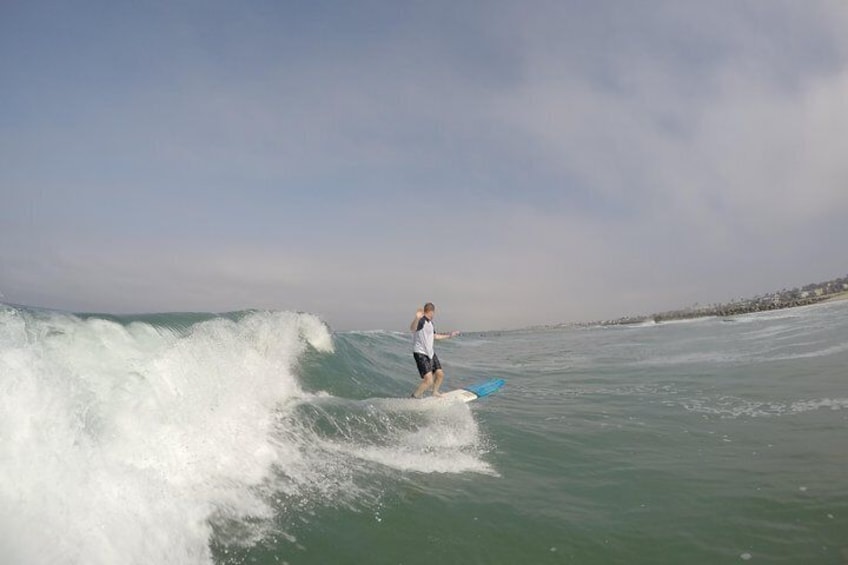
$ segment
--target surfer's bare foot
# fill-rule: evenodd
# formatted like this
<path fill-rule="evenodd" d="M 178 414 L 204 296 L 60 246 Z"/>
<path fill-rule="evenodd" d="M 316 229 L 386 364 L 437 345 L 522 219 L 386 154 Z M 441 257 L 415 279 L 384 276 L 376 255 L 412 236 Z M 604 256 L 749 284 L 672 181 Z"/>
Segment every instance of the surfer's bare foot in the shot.
<path fill-rule="evenodd" d="M 433 391 L 433 397 L 442 397 L 443 395 L 442 393 L 437 391 Z"/>

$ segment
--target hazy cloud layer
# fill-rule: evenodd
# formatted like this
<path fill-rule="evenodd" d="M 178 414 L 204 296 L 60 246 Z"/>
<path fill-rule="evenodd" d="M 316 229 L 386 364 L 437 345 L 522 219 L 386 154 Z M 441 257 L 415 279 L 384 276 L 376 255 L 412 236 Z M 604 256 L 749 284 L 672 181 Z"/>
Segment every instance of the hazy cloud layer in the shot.
<path fill-rule="evenodd" d="M 437 301 L 443 324 L 467 328 L 501 327 L 612 316 L 719 300 L 846 274 L 848 188 L 848 8 L 842 2 L 609 3 L 564 2 L 429 4 L 412 7 L 388 3 L 290 8 L 254 1 L 237 9 L 203 3 L 80 11 L 62 4 L 0 7 L 0 72 L 4 78 L 0 117 L 0 289 L 8 301 L 86 311 L 226 310 L 253 307 L 314 311 L 341 328 L 403 328 L 418 302 Z"/>

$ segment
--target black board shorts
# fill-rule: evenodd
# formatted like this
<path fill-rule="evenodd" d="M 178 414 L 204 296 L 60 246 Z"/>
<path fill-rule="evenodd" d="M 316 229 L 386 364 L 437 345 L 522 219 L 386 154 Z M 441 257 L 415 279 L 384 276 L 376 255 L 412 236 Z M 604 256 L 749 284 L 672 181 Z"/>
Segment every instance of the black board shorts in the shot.
<path fill-rule="evenodd" d="M 421 378 L 423 378 L 428 373 L 442 369 L 438 357 L 434 354 L 432 360 L 425 355 L 418 353 L 413 353 L 414 358 Z"/>

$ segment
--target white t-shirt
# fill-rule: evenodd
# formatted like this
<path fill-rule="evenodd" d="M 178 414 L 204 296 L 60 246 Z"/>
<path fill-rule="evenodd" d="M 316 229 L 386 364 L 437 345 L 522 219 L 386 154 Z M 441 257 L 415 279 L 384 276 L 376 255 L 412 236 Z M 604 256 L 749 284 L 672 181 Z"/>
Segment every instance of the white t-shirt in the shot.
<path fill-rule="evenodd" d="M 432 321 L 423 315 L 418 322 L 417 330 L 413 334 L 413 352 L 425 355 L 432 360 L 434 354 L 434 343 L 435 329 Z"/>

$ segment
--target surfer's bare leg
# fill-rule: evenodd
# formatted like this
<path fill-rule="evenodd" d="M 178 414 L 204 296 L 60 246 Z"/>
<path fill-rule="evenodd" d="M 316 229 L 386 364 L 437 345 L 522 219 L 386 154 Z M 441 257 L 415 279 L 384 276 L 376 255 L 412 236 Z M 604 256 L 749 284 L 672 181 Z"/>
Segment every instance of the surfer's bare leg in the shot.
<path fill-rule="evenodd" d="M 428 371 L 422 378 L 422 382 L 413 394 L 413 397 L 418 398 L 422 398 L 424 393 L 433 386 L 433 373 Z"/>
<path fill-rule="evenodd" d="M 443 395 L 438 391 L 444 379 L 444 371 L 441 369 L 437 369 L 435 373 L 435 381 L 433 385 L 433 396 L 438 397 Z"/>

